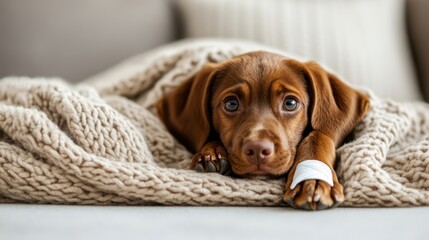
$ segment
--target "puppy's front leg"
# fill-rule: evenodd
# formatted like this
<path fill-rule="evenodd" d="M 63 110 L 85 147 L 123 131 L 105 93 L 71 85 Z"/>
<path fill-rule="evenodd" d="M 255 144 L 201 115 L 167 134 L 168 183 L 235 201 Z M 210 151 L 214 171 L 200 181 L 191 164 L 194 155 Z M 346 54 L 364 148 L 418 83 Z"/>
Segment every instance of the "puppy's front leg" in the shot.
<path fill-rule="evenodd" d="M 216 172 L 223 175 L 227 175 L 227 176 L 231 175 L 231 171 L 229 162 L 227 152 L 223 144 L 217 141 L 212 141 L 205 144 L 202 148 L 199 153 L 195 154 L 192 159 L 192 162 L 190 168 L 199 172 Z"/>
<path fill-rule="evenodd" d="M 285 192 L 284 199 L 290 206 L 297 208 L 309 210 L 319 210 L 334 207 L 338 205 L 344 201 L 343 187 L 339 182 L 333 167 L 335 162 L 335 144 L 329 137 L 318 131 L 313 131 L 302 141 L 298 148 L 294 164 L 288 175 Z M 319 160 L 328 166 L 332 174 L 333 185 L 332 187 L 326 182 L 322 180 L 311 179 L 300 182 L 292 190 L 291 187 L 298 164 L 306 160 Z"/>

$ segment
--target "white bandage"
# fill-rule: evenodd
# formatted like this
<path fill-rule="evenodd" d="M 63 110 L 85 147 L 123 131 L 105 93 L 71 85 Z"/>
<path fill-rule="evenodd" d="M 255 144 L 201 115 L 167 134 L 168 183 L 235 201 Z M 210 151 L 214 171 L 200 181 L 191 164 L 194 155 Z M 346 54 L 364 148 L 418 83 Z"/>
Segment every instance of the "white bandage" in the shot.
<path fill-rule="evenodd" d="M 332 188 L 333 184 L 333 178 L 331 168 L 327 165 L 321 161 L 317 160 L 304 160 L 298 164 L 295 172 L 293 177 L 293 181 L 289 189 L 293 189 L 297 186 L 296 185 L 303 181 L 311 179 L 315 179 L 324 181 L 330 185 Z"/>

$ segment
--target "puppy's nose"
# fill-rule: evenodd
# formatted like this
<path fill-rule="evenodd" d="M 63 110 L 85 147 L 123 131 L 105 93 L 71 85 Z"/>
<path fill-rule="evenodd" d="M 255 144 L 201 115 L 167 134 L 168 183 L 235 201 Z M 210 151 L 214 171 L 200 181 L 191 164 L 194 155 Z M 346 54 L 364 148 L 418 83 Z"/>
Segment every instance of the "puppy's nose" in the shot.
<path fill-rule="evenodd" d="M 264 161 L 270 157 L 274 152 L 274 143 L 268 140 L 259 140 L 255 141 L 249 141 L 244 144 L 242 149 L 244 154 L 245 154 L 250 161 L 254 163 L 260 163 Z"/>

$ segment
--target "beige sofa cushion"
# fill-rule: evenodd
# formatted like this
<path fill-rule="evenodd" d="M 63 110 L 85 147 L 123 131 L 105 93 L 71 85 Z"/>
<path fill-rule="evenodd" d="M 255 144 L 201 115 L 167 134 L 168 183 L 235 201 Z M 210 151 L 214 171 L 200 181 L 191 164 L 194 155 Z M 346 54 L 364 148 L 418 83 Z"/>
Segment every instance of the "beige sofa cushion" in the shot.
<path fill-rule="evenodd" d="M 354 85 L 367 87 L 383 98 L 391 98 L 397 100 L 418 100 L 422 98 L 419 90 L 412 63 L 405 31 L 404 2 L 400 0 L 310 0 L 305 1 L 291 0 L 280 1 L 276 0 L 178 0 L 179 9 L 184 19 L 185 37 L 221 37 L 250 39 L 279 48 L 306 58 L 320 62 L 334 70 L 345 80 Z"/>
<path fill-rule="evenodd" d="M 176 39 L 177 29 L 173 7 L 170 0 L 147 0 L 143 1 L 129 0 L 87 0 L 47 0 L 29 1 L 1 0 L 0 8 L 0 77 L 11 75 L 50 76 L 57 76 L 74 81 L 78 81 L 97 73 L 130 56 L 166 43 Z"/>

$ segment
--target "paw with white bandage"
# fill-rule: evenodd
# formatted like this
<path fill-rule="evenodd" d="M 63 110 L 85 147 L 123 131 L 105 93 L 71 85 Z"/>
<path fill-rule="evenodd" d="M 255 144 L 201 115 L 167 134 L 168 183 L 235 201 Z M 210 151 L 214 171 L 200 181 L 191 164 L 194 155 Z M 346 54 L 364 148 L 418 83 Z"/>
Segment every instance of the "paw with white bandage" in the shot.
<path fill-rule="evenodd" d="M 302 182 L 302 181 L 311 179 L 324 181 L 330 185 L 332 188 L 333 186 L 333 179 L 332 172 L 329 166 L 322 162 L 318 160 L 306 160 L 304 161 L 303 161 L 298 164 L 293 177 L 293 181 L 290 187 L 290 189 L 294 189 L 298 183 Z"/>
<path fill-rule="evenodd" d="M 295 170 L 290 172 L 294 174 L 288 177 L 284 199 L 290 206 L 303 209 L 312 210 L 319 210 L 334 207 L 340 204 L 344 200 L 343 189 L 339 183 L 336 175 L 332 168 L 322 161 L 316 160 L 304 160 L 295 166 Z"/>

